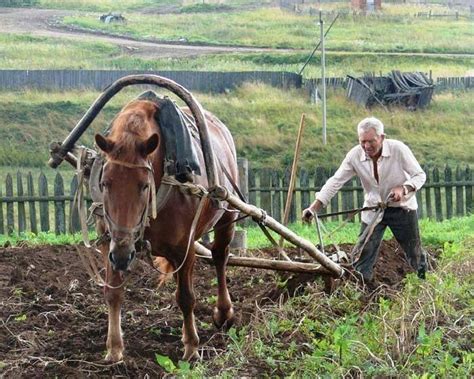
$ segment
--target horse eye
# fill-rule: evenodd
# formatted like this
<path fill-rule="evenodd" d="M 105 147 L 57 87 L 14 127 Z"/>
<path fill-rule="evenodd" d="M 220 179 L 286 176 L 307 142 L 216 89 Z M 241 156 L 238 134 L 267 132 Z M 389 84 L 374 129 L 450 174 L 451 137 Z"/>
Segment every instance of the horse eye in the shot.
<path fill-rule="evenodd" d="M 107 181 L 101 181 L 100 184 L 101 189 L 107 189 L 110 185 L 111 184 Z"/>
<path fill-rule="evenodd" d="M 142 191 L 144 191 L 148 190 L 149 186 L 148 182 L 147 184 L 142 185 Z"/>

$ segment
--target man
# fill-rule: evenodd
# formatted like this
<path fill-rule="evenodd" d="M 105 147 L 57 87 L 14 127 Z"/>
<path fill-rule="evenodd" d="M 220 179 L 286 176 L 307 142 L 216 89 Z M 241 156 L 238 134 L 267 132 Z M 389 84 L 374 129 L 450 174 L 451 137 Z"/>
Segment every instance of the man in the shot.
<path fill-rule="evenodd" d="M 367 211 L 362 212 L 362 222 L 360 236 L 370 224 L 375 226 L 360 254 L 360 258 L 354 264 L 355 269 L 359 272 L 366 283 L 371 282 L 373 278 L 373 268 L 376 262 L 384 232 L 387 226 L 391 229 L 395 237 L 405 252 L 411 266 L 417 271 L 420 278 L 425 278 L 426 266 L 426 259 L 421 247 L 417 214 L 418 205 L 415 194 L 425 183 L 426 176 L 410 149 L 403 143 L 397 140 L 385 139 L 384 127 L 381 121 L 373 117 L 369 117 L 359 123 L 357 129 L 360 144 L 349 151 L 336 173 L 330 178 L 316 195 L 316 200 L 307 208 L 303 211 L 302 218 L 304 222 L 310 222 L 314 215 L 327 205 L 331 199 L 346 182 L 356 175 L 360 178 L 365 197 L 364 206 L 375 206 L 388 200 L 388 206 L 383 212 Z M 380 215 L 377 220 L 373 220 L 376 214 Z"/>

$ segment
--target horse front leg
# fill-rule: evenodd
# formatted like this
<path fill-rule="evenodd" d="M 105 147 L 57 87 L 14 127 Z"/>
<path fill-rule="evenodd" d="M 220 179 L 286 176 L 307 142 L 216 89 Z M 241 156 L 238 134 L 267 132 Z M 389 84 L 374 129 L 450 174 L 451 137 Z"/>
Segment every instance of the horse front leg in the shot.
<path fill-rule="evenodd" d="M 194 251 L 190 251 L 185 263 L 181 269 L 177 272 L 177 285 L 176 296 L 177 302 L 183 314 L 182 339 L 184 346 L 184 351 L 183 360 L 190 360 L 193 358 L 199 358 L 198 352 L 199 340 L 196 328 L 194 312 L 195 302 L 195 297 L 192 278 L 194 265 L 195 262 Z"/>
<path fill-rule="evenodd" d="M 215 264 L 218 286 L 217 302 L 213 312 L 213 316 L 214 324 L 219 328 L 223 327 L 230 328 L 234 322 L 234 312 L 230 296 L 228 291 L 226 275 L 226 267 L 229 251 L 229 246 L 234 234 L 234 226 L 233 224 L 223 229 L 219 229 L 217 223 L 214 242 L 211 249 L 214 264 Z M 225 220 L 221 220 L 222 223 L 227 223 L 230 221 Z"/>
<path fill-rule="evenodd" d="M 106 282 L 110 287 L 104 287 L 104 295 L 106 303 L 108 307 L 108 331 L 106 344 L 107 352 L 105 359 L 108 362 L 117 362 L 123 359 L 124 343 L 123 344 L 121 325 L 121 306 L 123 302 L 124 294 L 123 287 L 117 288 L 110 288 L 113 287 L 119 287 L 122 283 L 123 279 L 121 273 L 113 270 L 108 258 L 109 248 L 109 244 L 108 243 L 100 248 L 102 252 L 106 269 Z"/>

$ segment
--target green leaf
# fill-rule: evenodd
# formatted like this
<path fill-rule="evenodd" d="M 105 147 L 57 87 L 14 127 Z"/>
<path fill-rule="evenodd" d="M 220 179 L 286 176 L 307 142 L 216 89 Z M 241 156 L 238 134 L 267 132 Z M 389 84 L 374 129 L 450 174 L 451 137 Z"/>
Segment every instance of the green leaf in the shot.
<path fill-rule="evenodd" d="M 177 368 L 173 361 L 167 356 L 164 356 L 157 353 L 155 353 L 155 359 L 158 365 L 160 365 L 165 371 L 169 373 L 173 373 L 175 372 Z"/>
<path fill-rule="evenodd" d="M 26 314 L 22 314 L 22 315 L 15 317 L 15 321 L 25 321 L 27 318 Z"/>

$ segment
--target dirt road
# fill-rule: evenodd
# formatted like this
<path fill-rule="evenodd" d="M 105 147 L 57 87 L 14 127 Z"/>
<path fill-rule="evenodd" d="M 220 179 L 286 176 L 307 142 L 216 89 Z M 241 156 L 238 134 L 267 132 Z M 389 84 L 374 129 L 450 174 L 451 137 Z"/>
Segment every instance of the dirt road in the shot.
<path fill-rule="evenodd" d="M 237 47 L 215 46 L 202 46 L 168 43 L 159 43 L 143 41 L 138 41 L 133 39 L 89 32 L 67 28 L 60 25 L 61 20 L 64 16 L 81 14 L 76 11 L 52 10 L 20 8 L 0 8 L 0 33 L 27 34 L 37 36 L 66 39 L 96 41 L 111 43 L 119 46 L 130 55 L 151 59 L 156 58 L 179 57 L 186 57 L 207 54 L 238 52 L 264 52 L 275 51 L 275 49 Z"/>

